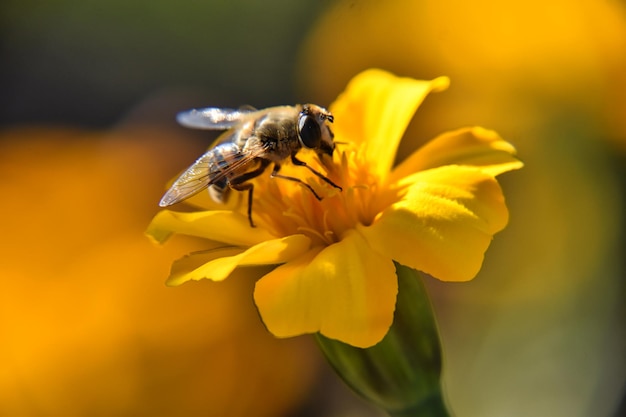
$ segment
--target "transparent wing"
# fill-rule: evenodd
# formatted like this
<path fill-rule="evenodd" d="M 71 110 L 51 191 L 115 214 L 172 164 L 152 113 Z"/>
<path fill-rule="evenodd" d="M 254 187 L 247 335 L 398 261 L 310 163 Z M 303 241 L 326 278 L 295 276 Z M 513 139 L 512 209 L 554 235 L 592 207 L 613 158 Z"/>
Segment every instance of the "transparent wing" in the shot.
<path fill-rule="evenodd" d="M 231 174 L 237 172 L 242 172 L 247 165 L 253 162 L 266 151 L 260 146 L 259 148 L 249 150 L 245 153 L 238 152 L 235 156 L 230 156 L 231 162 L 227 169 L 216 172 L 211 172 L 210 167 L 210 162 L 213 150 L 208 151 L 194 162 L 172 185 L 162 198 L 159 204 L 162 208 L 175 204 L 188 198 L 196 194 L 211 185 L 217 183 Z"/>
<path fill-rule="evenodd" d="M 210 152 L 207 152 L 195 161 L 172 185 L 164 195 L 160 201 L 159 206 L 164 207 L 172 205 L 188 198 L 196 194 L 206 188 L 209 184 L 211 179 L 211 175 L 209 167 Z"/>
<path fill-rule="evenodd" d="M 186 127 L 201 129 L 222 130 L 231 128 L 237 125 L 252 114 L 258 111 L 252 108 L 231 109 L 225 108 L 219 108 L 209 107 L 211 108 L 194 109 L 176 114 L 178 123 Z"/>

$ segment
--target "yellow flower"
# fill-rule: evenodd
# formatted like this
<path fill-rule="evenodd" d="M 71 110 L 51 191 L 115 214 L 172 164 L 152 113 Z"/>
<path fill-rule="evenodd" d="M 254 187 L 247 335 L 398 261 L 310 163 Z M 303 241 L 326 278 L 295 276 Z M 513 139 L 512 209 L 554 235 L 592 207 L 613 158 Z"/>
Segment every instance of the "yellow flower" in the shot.
<path fill-rule="evenodd" d="M 335 118 L 334 129 L 337 146 L 332 160 L 319 161 L 314 155 L 299 154 L 307 163 L 323 172 L 344 190 L 339 191 L 299 167 L 284 167 L 288 174 L 303 178 L 324 197 L 321 202 L 299 184 L 270 178 L 264 175 L 256 179 L 253 212 L 257 228 L 250 228 L 244 209 L 212 210 L 182 213 L 162 210 L 147 229 L 149 235 L 161 243 L 174 232 L 206 238 L 212 250 L 183 259 L 174 265 L 169 281 L 173 285 L 199 279 L 223 280 L 237 268 L 255 265 L 279 265 L 257 281 L 254 299 L 263 322 L 275 336 L 284 337 L 316 332 L 358 347 L 371 347 L 383 338 L 392 323 L 397 291 L 397 282 L 394 261 L 447 281 L 465 281 L 473 278 L 479 270 L 492 236 L 507 224 L 508 213 L 496 175 L 523 166 L 514 156 L 514 148 L 495 133 L 481 128 L 467 128 L 443 134 L 427 144 L 394 168 L 396 150 L 406 128 L 418 106 L 430 92 L 444 90 L 449 83 L 446 77 L 425 81 L 397 77 L 381 70 L 368 70 L 356 76 L 330 109 Z"/>

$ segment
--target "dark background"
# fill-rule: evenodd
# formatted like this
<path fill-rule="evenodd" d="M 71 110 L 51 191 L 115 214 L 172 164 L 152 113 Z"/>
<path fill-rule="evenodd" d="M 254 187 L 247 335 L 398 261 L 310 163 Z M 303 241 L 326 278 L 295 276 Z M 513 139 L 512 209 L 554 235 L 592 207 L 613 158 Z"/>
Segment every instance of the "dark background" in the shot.
<path fill-rule="evenodd" d="M 0 125 L 33 124 L 66 124 L 101 128 L 114 124 L 142 102 L 157 101 L 161 105 L 149 107 L 150 111 L 141 117 L 155 119 L 172 118 L 178 104 L 233 106 L 248 104 L 258 107 L 294 102 L 294 70 L 298 46 L 315 20 L 329 2 L 276 0 L 260 2 L 242 0 L 182 1 L 69 0 L 37 1 L 4 0 L 0 5 Z"/>

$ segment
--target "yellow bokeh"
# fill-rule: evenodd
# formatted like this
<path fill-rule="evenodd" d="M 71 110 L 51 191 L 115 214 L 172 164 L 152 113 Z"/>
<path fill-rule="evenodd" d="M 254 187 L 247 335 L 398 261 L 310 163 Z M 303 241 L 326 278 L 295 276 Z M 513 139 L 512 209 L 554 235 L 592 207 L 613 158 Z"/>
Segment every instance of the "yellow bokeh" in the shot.
<path fill-rule="evenodd" d="M 165 129 L 136 128 L 100 133 L 54 128 L 22 128 L 0 132 L 0 215 L 2 219 L 0 317 L 0 357 L 0 415 L 15 416 L 159 415 L 164 416 L 283 416 L 307 398 L 319 363 L 309 339 L 277 340 L 264 329 L 250 299 L 254 282 L 244 272 L 225 283 L 197 283 L 173 289 L 164 286 L 171 259 L 198 248 L 192 240 L 175 239 L 166 247 L 157 247 L 142 234 L 154 212 L 165 182 L 192 150 L 189 140 Z"/>
<path fill-rule="evenodd" d="M 580 0 L 574 3 L 563 0 L 549 2 L 529 1 L 498 2 L 494 0 L 480 0 L 468 3 L 456 0 L 414 2 L 399 0 L 382 3 L 362 0 L 339 2 L 317 23 L 302 50 L 298 72 L 304 97 L 322 103 L 329 103 L 354 74 L 366 68 L 383 67 L 398 74 L 423 79 L 446 75 L 452 79 L 452 85 L 447 98 L 438 97 L 447 110 L 440 113 L 441 107 L 433 110 L 433 114 L 445 114 L 445 121 L 453 125 L 482 124 L 500 130 L 500 125 L 524 129 L 538 119 L 544 120 L 546 108 L 562 105 L 589 113 L 610 129 L 610 137 L 626 144 L 626 126 L 623 116 L 626 106 L 626 10 L 620 3 Z M 426 128 L 419 131 L 434 134 L 450 127 L 431 124 L 441 122 L 443 115 L 430 122 L 431 117 L 424 117 Z"/>

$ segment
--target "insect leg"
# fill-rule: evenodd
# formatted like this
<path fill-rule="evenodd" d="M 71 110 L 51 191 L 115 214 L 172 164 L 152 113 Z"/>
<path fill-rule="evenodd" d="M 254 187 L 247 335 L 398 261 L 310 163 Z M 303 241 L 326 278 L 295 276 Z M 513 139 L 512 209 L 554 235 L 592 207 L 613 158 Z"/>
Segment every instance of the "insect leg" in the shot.
<path fill-rule="evenodd" d="M 324 175 L 320 173 L 306 164 L 305 162 L 300 160 L 296 158 L 295 154 L 291 155 L 291 159 L 294 165 L 306 167 L 308 169 L 314 174 L 326 182 L 330 185 L 342 191 L 342 187 L 341 187 L 337 185 Z"/>
<path fill-rule="evenodd" d="M 261 162 L 258 168 L 255 169 L 237 177 L 233 178 L 229 181 L 229 186 L 233 189 L 239 191 L 243 191 L 248 190 L 248 211 L 247 211 L 249 222 L 251 227 L 255 227 L 254 223 L 252 219 L 252 208 L 253 194 L 254 184 L 245 182 L 249 180 L 258 176 L 264 172 L 268 165 L 269 165 L 270 161 L 261 159 Z"/>
<path fill-rule="evenodd" d="M 302 181 L 301 179 L 294 177 L 278 174 L 278 170 L 279 171 L 281 166 L 279 164 L 275 163 L 271 175 L 272 178 L 279 178 L 292 181 L 297 182 L 301 184 L 311 191 L 313 195 L 318 199 L 316 200 L 322 200 L 322 197 L 319 196 L 310 185 Z"/>
<path fill-rule="evenodd" d="M 231 184 L 231 188 L 232 188 L 238 191 L 243 191 L 248 190 L 248 206 L 247 213 L 249 221 L 251 227 L 256 227 L 252 219 L 252 205 L 253 193 L 254 185 L 251 183 L 243 183 L 241 184 L 234 184 L 236 185 Z"/>

